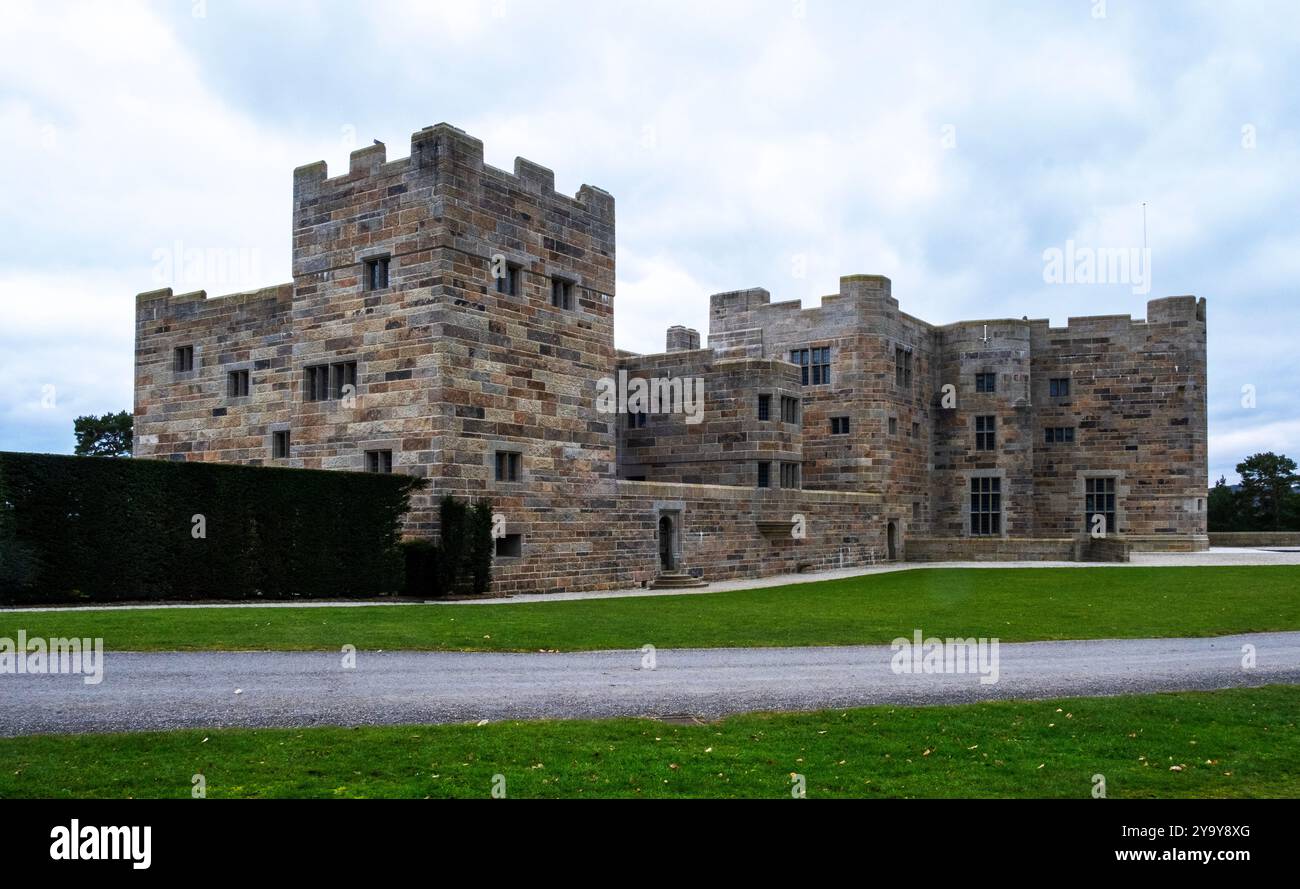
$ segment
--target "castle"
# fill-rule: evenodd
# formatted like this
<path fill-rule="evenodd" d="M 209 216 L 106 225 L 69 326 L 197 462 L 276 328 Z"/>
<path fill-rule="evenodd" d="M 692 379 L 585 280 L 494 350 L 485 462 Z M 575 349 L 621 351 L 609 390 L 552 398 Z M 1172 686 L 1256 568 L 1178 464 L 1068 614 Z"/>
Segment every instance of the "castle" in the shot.
<path fill-rule="evenodd" d="M 1206 548 L 1207 447 L 1205 302 L 1192 296 L 1151 300 L 1144 321 L 1124 316 L 1073 318 L 1061 329 L 1044 320 L 993 319 L 934 326 L 902 312 L 886 277 L 853 274 L 813 309 L 752 289 L 712 295 L 707 347 L 694 330 L 670 326 L 663 353 L 641 356 L 614 348 L 615 220 L 613 197 L 585 184 L 574 197 L 556 193 L 552 172 L 520 157 L 510 173 L 485 164 L 482 143 L 446 123 L 414 133 L 409 157 L 389 162 L 380 143 L 351 153 L 349 172 L 330 179 L 323 161 L 294 170 L 292 283 L 218 298 L 160 290 L 137 296 L 135 411 L 137 457 L 414 474 L 432 480 L 408 518 L 409 534 L 435 534 L 439 496 L 490 497 L 503 520 L 494 570 L 494 587 L 502 593 L 697 584 L 702 581 L 864 565 L 883 560 L 1116 559 L 1133 549 L 1192 550 Z"/>

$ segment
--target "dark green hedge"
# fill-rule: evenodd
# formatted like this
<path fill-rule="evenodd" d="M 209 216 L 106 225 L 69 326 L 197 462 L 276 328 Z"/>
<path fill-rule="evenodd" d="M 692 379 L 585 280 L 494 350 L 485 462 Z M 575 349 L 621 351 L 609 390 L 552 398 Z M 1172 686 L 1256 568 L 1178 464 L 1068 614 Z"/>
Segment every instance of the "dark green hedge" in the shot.
<path fill-rule="evenodd" d="M 351 598 L 399 593 L 404 587 L 404 560 L 399 546 L 400 524 L 412 493 L 425 482 L 406 476 L 126 459 L 75 457 L 0 452 L 0 601 L 25 603 L 142 600 Z M 193 533 L 196 514 L 206 518 L 206 538 L 196 539 Z"/>

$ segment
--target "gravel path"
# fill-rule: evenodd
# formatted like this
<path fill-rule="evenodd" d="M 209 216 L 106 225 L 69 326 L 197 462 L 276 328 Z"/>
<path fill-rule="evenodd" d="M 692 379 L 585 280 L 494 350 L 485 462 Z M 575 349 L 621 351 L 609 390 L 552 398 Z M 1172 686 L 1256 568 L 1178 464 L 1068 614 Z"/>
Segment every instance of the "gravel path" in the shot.
<path fill-rule="evenodd" d="M 635 716 L 712 718 L 736 712 L 814 709 L 882 704 L 938 704 L 990 699 L 1127 694 L 1157 691 L 1211 689 L 1279 683 L 1300 684 L 1300 632 L 1198 639 L 1113 640 L 1000 644 L 998 678 L 995 684 L 981 684 L 979 674 L 934 675 L 893 673 L 891 647 L 658 650 L 654 670 L 642 668 L 642 651 L 542 654 L 411 652 L 357 653 L 355 670 L 343 670 L 340 654 L 301 652 L 106 653 L 103 683 L 88 686 L 79 675 L 0 675 L 0 735 L 167 729 L 188 727 L 419 724 L 511 719 Z M 1257 649 L 1257 667 L 1243 670 L 1241 649 L 1248 643 Z"/>

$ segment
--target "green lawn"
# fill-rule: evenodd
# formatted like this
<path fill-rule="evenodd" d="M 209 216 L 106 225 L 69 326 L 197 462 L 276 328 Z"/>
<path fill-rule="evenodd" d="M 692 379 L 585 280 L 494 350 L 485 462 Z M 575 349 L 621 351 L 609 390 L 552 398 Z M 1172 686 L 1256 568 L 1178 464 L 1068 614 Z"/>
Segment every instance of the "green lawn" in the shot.
<path fill-rule="evenodd" d="M 422 605 L 345 608 L 219 608 L 76 612 L 0 613 L 0 636 L 14 638 L 21 628 L 31 637 L 103 637 L 107 650 L 336 650 L 349 643 L 363 650 L 577 650 L 686 647 L 801 646 L 884 643 L 918 629 L 937 636 L 988 636 L 1005 641 L 1194 636 L 1300 629 L 1300 566 L 1255 567 L 974 569 L 924 569 L 780 587 L 706 594 L 501 605 Z"/>
<path fill-rule="evenodd" d="M 508 797 L 791 797 L 792 773 L 805 776 L 808 797 L 1091 797 L 1094 775 L 1104 775 L 1108 797 L 1300 797 L 1300 686 L 1243 690 L 918 708 L 883 707 L 802 714 L 737 716 L 715 724 L 680 726 L 645 720 L 522 722 L 469 725 L 346 729 L 186 731 L 148 734 L 49 736 L 0 740 L 0 797 L 187 797 L 193 774 L 203 773 L 209 797 L 489 797 L 495 775 L 503 776 Z"/>

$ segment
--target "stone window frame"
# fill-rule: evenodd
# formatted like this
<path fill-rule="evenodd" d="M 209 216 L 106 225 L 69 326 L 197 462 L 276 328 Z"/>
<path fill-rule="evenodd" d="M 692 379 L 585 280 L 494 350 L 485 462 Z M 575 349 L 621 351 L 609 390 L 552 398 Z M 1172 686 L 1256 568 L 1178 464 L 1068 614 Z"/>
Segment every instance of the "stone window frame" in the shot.
<path fill-rule="evenodd" d="M 914 346 L 898 341 L 894 341 L 894 385 L 896 389 L 912 391 L 914 387 L 915 353 Z"/>
<path fill-rule="evenodd" d="M 898 432 L 898 418 L 895 416 L 889 416 L 886 423 L 887 433 L 890 436 L 897 436 Z"/>
<path fill-rule="evenodd" d="M 490 284 L 490 291 L 498 296 L 516 297 L 523 297 L 525 288 L 525 277 L 528 273 L 525 262 L 517 258 L 513 258 L 502 251 L 498 251 L 488 258 L 488 273 Z M 507 274 L 504 278 L 498 279 L 493 273 L 493 258 L 496 254 L 503 256 Z M 513 288 L 508 290 L 500 290 L 498 282 L 502 280 L 509 281 L 513 279 Z"/>
<path fill-rule="evenodd" d="M 360 453 L 359 460 L 361 468 L 357 471 L 369 472 L 368 463 L 368 454 L 375 452 L 390 452 L 392 456 L 392 473 L 396 474 L 402 464 L 401 457 L 403 453 L 400 440 L 389 438 L 361 440 L 357 444 L 357 448 Z"/>
<path fill-rule="evenodd" d="M 814 386 L 830 386 L 833 378 L 833 346 L 828 342 L 814 342 L 803 346 L 788 349 L 789 362 L 799 368 L 801 385 L 805 387 Z M 824 361 L 817 360 L 823 356 L 819 353 L 824 353 Z M 820 375 L 820 380 L 814 379 Z"/>
<path fill-rule="evenodd" d="M 782 393 L 780 397 L 780 418 L 782 423 L 786 425 L 800 425 L 802 421 L 802 399 L 796 396 Z"/>
<path fill-rule="evenodd" d="M 994 414 L 975 414 L 972 420 L 972 432 L 974 436 L 974 451 L 981 453 L 998 453 L 998 416 Z M 991 420 L 981 429 L 981 420 Z"/>
<path fill-rule="evenodd" d="M 1124 504 L 1131 490 L 1124 470 L 1078 470 L 1076 475 L 1072 491 L 1071 513 L 1076 516 L 1084 515 L 1085 523 L 1083 534 L 1087 535 L 1091 530 L 1090 519 L 1086 514 L 1086 478 L 1112 478 L 1115 483 L 1115 528 L 1107 528 L 1107 536 L 1124 534 L 1128 526 Z"/>
<path fill-rule="evenodd" d="M 773 489 L 771 474 L 771 461 L 767 460 L 758 460 L 756 470 L 756 480 L 755 487 L 761 490 L 768 490 Z"/>
<path fill-rule="evenodd" d="M 1060 444 L 1072 444 L 1076 443 L 1076 427 L 1072 426 L 1048 426 L 1044 428 L 1045 435 L 1043 444 L 1047 445 Z"/>
<path fill-rule="evenodd" d="M 830 416 L 830 434 L 834 436 L 842 436 L 850 434 L 851 426 L 850 418 L 848 415 Z"/>
<path fill-rule="evenodd" d="M 1073 377 L 1068 373 L 1063 376 L 1051 376 L 1048 378 L 1047 397 L 1050 399 L 1063 399 L 1072 397 L 1073 393 Z M 1064 381 L 1066 385 L 1066 390 L 1064 394 L 1052 394 L 1052 385 L 1061 381 Z"/>
<path fill-rule="evenodd" d="M 802 490 L 802 480 L 801 463 L 794 461 L 779 461 L 779 488 L 783 490 Z M 792 482 L 787 485 L 787 481 Z"/>
<path fill-rule="evenodd" d="M 771 418 L 771 405 L 772 393 L 757 393 L 756 415 L 758 422 L 770 422 Z"/>
<path fill-rule="evenodd" d="M 997 381 L 998 375 L 996 371 L 982 371 L 975 372 L 975 390 L 976 394 L 996 394 L 998 390 Z"/>
<path fill-rule="evenodd" d="M 581 286 L 580 280 L 573 275 L 558 271 L 549 271 L 548 280 L 550 285 L 547 300 L 547 305 L 559 311 L 577 313 L 581 311 L 581 302 L 578 297 L 577 292 Z M 566 288 L 562 301 L 566 304 L 556 305 L 556 284 L 564 284 Z"/>
<path fill-rule="evenodd" d="M 304 363 L 301 368 L 302 378 L 301 394 L 305 405 L 325 405 L 340 402 L 344 399 L 343 388 L 348 385 L 348 367 L 352 366 L 354 397 L 359 399 L 361 395 L 362 363 L 357 357 L 344 356 L 340 358 L 327 358 Z M 326 398 L 313 398 L 315 393 L 310 383 L 311 372 L 323 368 L 327 374 L 325 384 Z M 337 392 L 334 386 L 335 368 L 342 368 L 341 379 Z"/>
<path fill-rule="evenodd" d="M 963 518 L 963 537 L 970 539 L 1005 539 L 1009 537 L 1009 492 L 1007 482 L 1006 470 L 1002 468 L 981 470 L 969 470 L 962 475 L 961 513 Z M 981 478 L 999 478 L 1000 517 L 999 522 L 999 534 L 971 534 L 971 481 Z"/>
<path fill-rule="evenodd" d="M 196 378 L 201 368 L 201 346 L 196 343 L 184 343 L 172 347 L 169 365 L 174 380 L 191 380 Z M 178 370 L 178 362 L 179 352 L 183 349 L 189 349 L 190 368 L 186 370 Z"/>
<path fill-rule="evenodd" d="M 503 441 L 489 441 L 485 452 L 484 461 L 487 472 L 487 482 L 489 490 L 512 491 L 517 491 L 529 482 L 528 462 L 526 458 L 526 446 L 520 443 Z M 512 453 L 519 455 L 519 470 L 518 479 L 513 481 L 497 479 L 496 474 L 497 453 Z"/>
<path fill-rule="evenodd" d="M 223 394 L 225 402 L 229 404 L 244 404 L 252 397 L 254 386 L 252 375 L 254 369 L 252 361 L 227 365 L 223 367 L 225 374 L 225 383 Z M 237 395 L 231 394 L 231 385 L 234 374 L 247 374 L 248 380 L 248 390 L 246 395 Z"/>
<path fill-rule="evenodd" d="M 276 424 L 268 428 L 268 450 L 272 461 L 292 460 L 293 438 L 292 431 L 288 424 Z M 276 450 L 277 438 L 280 434 L 286 436 L 286 448 L 284 455 L 277 455 Z"/>
<path fill-rule="evenodd" d="M 363 451 L 364 470 L 368 473 L 375 474 L 393 474 L 397 463 L 394 455 L 394 451 L 390 448 L 368 448 Z"/>
<path fill-rule="evenodd" d="M 362 271 L 362 291 L 369 293 L 381 293 L 392 288 L 392 277 L 393 255 L 389 252 L 383 252 L 362 256 L 360 260 Z M 372 270 L 382 266 L 383 272 L 383 286 L 378 287 L 374 286 Z"/>

